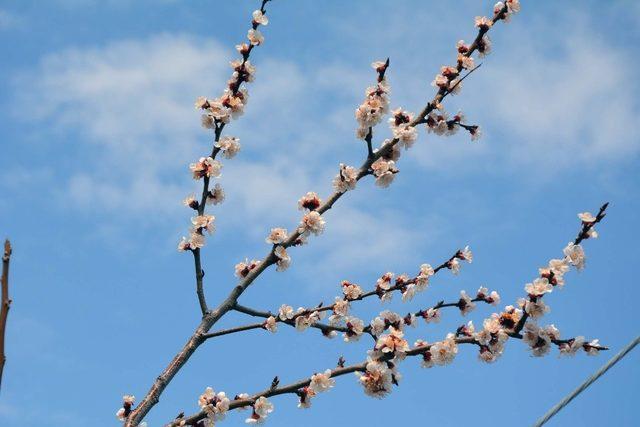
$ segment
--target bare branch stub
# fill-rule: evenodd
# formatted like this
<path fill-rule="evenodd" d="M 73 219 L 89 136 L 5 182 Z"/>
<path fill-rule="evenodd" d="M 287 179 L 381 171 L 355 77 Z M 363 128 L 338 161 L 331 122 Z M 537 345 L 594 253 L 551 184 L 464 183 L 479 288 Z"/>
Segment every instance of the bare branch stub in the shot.
<path fill-rule="evenodd" d="M 9 268 L 12 249 L 10 241 L 7 238 L 4 243 L 4 249 L 2 259 L 1 291 L 0 310 L 0 390 L 1 388 L 2 380 L 4 368 L 6 361 L 5 338 L 8 313 L 12 302 L 9 296 Z"/>

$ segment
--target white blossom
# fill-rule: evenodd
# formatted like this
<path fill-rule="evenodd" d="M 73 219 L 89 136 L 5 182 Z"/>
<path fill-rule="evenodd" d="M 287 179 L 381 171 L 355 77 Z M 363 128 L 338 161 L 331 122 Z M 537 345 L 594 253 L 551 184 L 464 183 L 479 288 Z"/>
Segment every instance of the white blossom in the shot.
<path fill-rule="evenodd" d="M 199 179 L 203 177 L 219 177 L 221 172 L 222 164 L 218 161 L 210 157 L 201 157 L 198 162 L 190 164 L 190 169 L 192 172 L 194 179 Z"/>
<path fill-rule="evenodd" d="M 581 270 L 585 267 L 585 255 L 583 249 L 579 244 L 577 245 L 571 242 L 564 248 L 563 252 L 569 263 L 576 267 L 576 269 Z"/>
<path fill-rule="evenodd" d="M 288 233 L 286 229 L 282 228 L 272 228 L 267 238 L 265 239 L 266 243 L 275 244 L 281 244 L 286 241 L 288 237 Z"/>
<path fill-rule="evenodd" d="M 323 232 L 325 225 L 325 221 L 317 211 L 311 211 L 304 215 L 301 222 L 301 226 L 302 230 L 306 233 L 311 233 L 315 235 L 319 235 Z"/>
<path fill-rule="evenodd" d="M 277 258 L 276 265 L 277 265 L 276 270 L 279 271 L 285 271 L 290 265 L 291 259 L 286 250 L 284 246 L 278 245 L 274 250 L 274 254 Z"/>
<path fill-rule="evenodd" d="M 209 204 L 217 205 L 223 202 L 225 198 L 225 194 L 223 189 L 222 188 L 219 183 L 216 183 L 213 189 L 208 192 L 207 196 L 206 203 Z"/>
<path fill-rule="evenodd" d="M 310 211 L 316 210 L 321 204 L 321 200 L 315 192 L 308 192 L 302 197 L 298 200 L 298 207 L 300 211 L 306 209 Z"/>
<path fill-rule="evenodd" d="M 284 321 L 289 320 L 293 318 L 295 314 L 294 310 L 291 306 L 284 304 L 283 303 L 279 309 L 278 316 L 282 321 Z"/>
<path fill-rule="evenodd" d="M 217 143 L 216 141 L 215 147 L 219 148 L 224 154 L 225 158 L 230 159 L 234 157 L 240 150 L 241 147 L 239 143 L 239 138 L 234 137 L 230 136 L 223 136 Z"/>
<path fill-rule="evenodd" d="M 269 20 L 268 20 L 267 16 L 263 14 L 264 13 L 260 10 L 256 10 L 252 13 L 253 21 L 254 23 L 265 26 L 268 25 Z"/>
<path fill-rule="evenodd" d="M 343 293 L 347 300 L 355 300 L 359 298 L 363 293 L 362 289 L 359 285 L 349 282 L 345 280 L 341 284 Z"/>
<path fill-rule="evenodd" d="M 275 317 L 273 316 L 269 316 L 265 321 L 263 327 L 270 332 L 275 333 L 277 330 L 277 321 Z"/>
<path fill-rule="evenodd" d="M 342 164 L 340 164 L 340 170 L 338 174 L 334 179 L 333 184 L 334 189 L 338 192 L 343 193 L 349 190 L 353 190 L 356 186 L 358 172 L 356 168 Z"/>
<path fill-rule="evenodd" d="M 376 179 L 376 185 L 382 188 L 385 188 L 389 186 L 393 180 L 395 175 L 398 171 L 393 160 L 385 160 L 384 158 L 380 158 L 371 165 L 371 168 Z"/>
<path fill-rule="evenodd" d="M 311 376 L 311 381 L 309 387 L 316 393 L 324 392 L 332 388 L 335 384 L 335 380 L 331 376 L 332 372 L 329 368 L 323 373 L 317 373 Z"/>
<path fill-rule="evenodd" d="M 260 31 L 258 30 L 250 29 L 248 32 L 247 37 L 251 44 L 255 46 L 255 45 L 259 45 L 263 43 L 264 41 L 264 37 Z"/>
<path fill-rule="evenodd" d="M 253 411 L 251 417 L 247 418 L 245 422 L 250 424 L 255 423 L 262 423 L 273 410 L 274 409 L 273 405 L 263 395 L 257 399 L 253 405 Z"/>

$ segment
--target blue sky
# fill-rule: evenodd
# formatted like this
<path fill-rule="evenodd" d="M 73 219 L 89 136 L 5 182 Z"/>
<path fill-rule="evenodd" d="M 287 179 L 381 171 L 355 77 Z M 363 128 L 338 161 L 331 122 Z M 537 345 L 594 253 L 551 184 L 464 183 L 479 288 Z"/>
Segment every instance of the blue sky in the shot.
<path fill-rule="evenodd" d="M 125 392 L 141 397 L 199 322 L 190 256 L 175 252 L 175 244 L 187 228 L 190 214 L 180 201 L 195 188 L 186 165 L 209 150 L 210 135 L 201 129 L 192 101 L 199 95 L 217 96 L 227 78 L 234 45 L 244 38 L 255 1 L 190 1 L 5 0 L 0 3 L 0 112 L 0 232 L 14 241 L 7 363 L 0 404 L 2 426 L 118 426 L 114 415 Z M 612 202 L 598 240 L 586 242 L 588 268 L 567 277 L 567 287 L 546 299 L 552 310 L 544 321 L 555 324 L 565 336 L 598 337 L 615 352 L 639 333 L 635 312 L 639 195 L 637 46 L 640 41 L 640 9 L 634 2 L 523 1 L 523 13 L 491 32 L 495 50 L 465 85 L 461 95 L 447 100 L 447 110 L 463 109 L 471 121 L 481 125 L 485 136 L 475 144 L 462 135 L 444 139 L 422 133 L 419 143 L 402 157 L 396 182 L 385 191 L 365 180 L 326 215 L 327 231 L 304 248 L 291 251 L 293 265 L 286 273 L 266 272 L 240 301 L 272 311 L 282 303 L 305 307 L 333 299 L 343 278 L 368 287 L 385 271 L 413 273 L 422 262 L 438 263 L 468 243 L 477 257 L 459 276 L 438 275 L 430 289 L 408 304 L 354 306 L 357 316 L 369 318 L 385 307 L 404 312 L 455 299 L 461 289 L 473 292 L 482 284 L 501 292 L 504 303 L 513 303 L 546 260 L 557 256 L 578 229 L 576 214 Z M 392 105 L 417 112 L 434 93 L 429 84 L 440 66 L 452 62 L 456 40 L 473 38 L 473 16 L 488 14 L 493 4 L 485 1 L 273 1 L 264 45 L 251 57 L 258 69 L 246 115 L 227 129 L 244 144 L 239 157 L 226 162 L 222 178 L 228 201 L 215 209 L 218 230 L 204 253 L 208 301 L 219 301 L 235 283 L 232 266 L 242 258 L 261 258 L 269 248 L 263 240 L 271 226 L 293 227 L 298 220 L 297 199 L 308 190 L 327 195 L 338 163 L 360 164 L 365 148 L 354 136 L 353 111 L 373 78 L 369 62 L 391 56 Z M 531 358 L 521 342 L 510 342 L 502 359 L 492 366 L 479 363 L 474 350 L 463 346 L 453 366 L 423 370 L 415 359 L 402 363 L 402 385 L 382 402 L 366 397 L 352 377 L 342 377 L 337 388 L 317 398 L 310 410 L 297 410 L 294 396 L 277 397 L 269 425 L 402 425 L 424 420 L 435 425 L 528 425 L 613 355 Z M 255 331 L 205 344 L 175 379 L 147 420 L 156 427 L 181 411 L 195 412 L 199 395 L 207 385 L 232 395 L 264 389 L 276 374 L 286 383 L 332 366 L 341 354 L 351 363 L 363 360 L 368 343 L 350 344 L 281 328 L 276 335 Z M 561 413 L 548 425 L 631 426 L 640 382 L 637 350 Z M 435 341 L 464 321 L 450 310 L 439 325 L 420 326 L 408 336 Z M 482 305 L 468 317 L 479 324 L 492 310 Z M 253 321 L 233 314 L 219 326 Z M 231 414 L 226 424 L 239 425 L 247 414 Z"/>

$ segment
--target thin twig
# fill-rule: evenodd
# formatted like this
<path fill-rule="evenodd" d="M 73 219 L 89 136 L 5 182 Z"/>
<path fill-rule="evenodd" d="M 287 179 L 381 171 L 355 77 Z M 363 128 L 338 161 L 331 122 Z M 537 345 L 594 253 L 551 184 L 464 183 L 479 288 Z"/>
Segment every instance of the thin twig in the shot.
<path fill-rule="evenodd" d="M 0 308 L 0 391 L 1 389 L 2 379 L 4 367 L 6 361 L 5 346 L 5 338 L 7 318 L 11 303 L 12 302 L 9 296 L 9 272 L 10 258 L 12 251 L 10 241 L 7 239 L 4 244 L 4 251 L 2 259 L 1 293 Z"/>

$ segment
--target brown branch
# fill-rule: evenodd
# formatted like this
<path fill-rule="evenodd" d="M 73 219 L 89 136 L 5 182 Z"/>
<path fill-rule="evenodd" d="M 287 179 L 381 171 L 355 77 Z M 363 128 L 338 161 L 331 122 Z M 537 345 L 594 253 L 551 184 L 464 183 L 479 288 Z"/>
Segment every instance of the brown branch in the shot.
<path fill-rule="evenodd" d="M 4 367 L 6 361 L 5 346 L 5 342 L 6 324 L 9 310 L 12 301 L 9 297 L 9 272 L 10 258 L 12 251 L 10 241 L 7 239 L 4 244 L 4 251 L 2 259 L 1 293 L 0 308 L 0 390 L 1 386 Z"/>
<path fill-rule="evenodd" d="M 276 263 L 277 259 L 272 248 L 259 265 L 249 272 L 232 290 L 225 300 L 221 302 L 217 308 L 205 311 L 201 322 L 182 349 L 178 353 L 158 377 L 139 405 L 129 416 L 125 422 L 124 427 L 136 427 L 158 401 L 160 396 L 168 384 L 189 359 L 194 352 L 204 341 L 204 336 L 218 320 L 233 308 L 242 294 L 266 268 Z M 365 160 L 358 171 L 356 178 L 357 181 L 368 175 L 372 174 L 371 165 L 377 160 L 390 152 L 399 141 L 396 137 L 383 144 L 379 150 Z M 447 92 L 441 88 L 434 97 L 421 112 L 409 125 L 415 126 L 440 104 Z M 320 215 L 331 209 L 344 194 L 336 191 L 320 206 L 316 210 Z M 298 228 L 287 240 L 280 245 L 286 248 L 298 244 L 302 231 Z M 476 39 L 467 52 L 468 57 L 477 49 L 479 41 L 488 30 L 481 28 Z M 493 22 L 500 20 L 506 11 L 506 5 L 504 10 L 497 13 L 493 18 Z M 262 10 L 267 1 L 263 0 Z"/>

